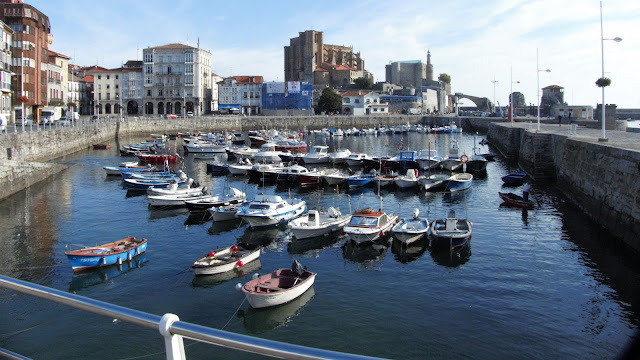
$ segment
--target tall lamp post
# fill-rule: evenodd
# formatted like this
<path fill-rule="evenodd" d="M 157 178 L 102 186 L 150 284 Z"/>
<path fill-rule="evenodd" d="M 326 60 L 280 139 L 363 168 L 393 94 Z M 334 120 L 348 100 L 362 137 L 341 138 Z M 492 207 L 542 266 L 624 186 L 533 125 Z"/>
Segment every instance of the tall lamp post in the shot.
<path fill-rule="evenodd" d="M 621 42 L 623 38 L 617 37 L 610 39 L 605 39 L 603 36 L 603 32 L 602 9 L 602 1 L 600 1 L 600 9 L 601 31 L 601 54 L 602 74 L 602 78 L 604 78 L 604 40 L 612 40 L 616 42 Z M 602 106 L 601 110 L 602 118 L 602 136 L 598 141 L 607 141 L 606 135 L 605 124 L 605 95 L 604 97 L 605 90 L 605 86 L 602 86 Z"/>
<path fill-rule="evenodd" d="M 537 111 L 537 130 L 540 131 L 540 96 L 539 77 L 539 73 L 542 72 L 551 72 L 551 70 L 549 69 L 542 69 L 544 70 L 539 69 L 538 54 L 538 49 L 536 49 L 537 79 L 537 98 L 538 102 Z"/>
<path fill-rule="evenodd" d="M 512 67 L 510 67 L 510 83 L 511 83 L 510 87 L 511 91 L 510 96 L 510 104 L 509 108 L 510 112 L 510 118 L 511 126 L 513 126 L 514 119 L 513 118 L 513 106 L 514 108 L 513 94 L 512 87 L 513 89 L 513 84 L 516 83 L 519 84 L 520 82 L 519 81 L 515 81 L 515 82 L 512 80 Z"/>
<path fill-rule="evenodd" d="M 495 80 L 495 77 L 494 75 L 494 80 L 492 81 L 491 81 L 494 85 L 494 92 L 493 96 L 494 100 L 493 109 L 493 113 L 497 112 L 495 111 L 496 101 L 496 97 L 495 92 L 497 80 Z"/>

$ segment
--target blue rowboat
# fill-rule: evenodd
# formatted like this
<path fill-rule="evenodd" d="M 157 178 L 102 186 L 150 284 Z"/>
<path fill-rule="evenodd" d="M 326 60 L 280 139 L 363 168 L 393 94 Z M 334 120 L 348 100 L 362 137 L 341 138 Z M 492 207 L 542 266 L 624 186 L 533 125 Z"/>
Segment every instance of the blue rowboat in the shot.
<path fill-rule="evenodd" d="M 349 186 L 350 187 L 360 187 L 368 185 L 370 183 L 375 180 L 375 176 L 371 175 L 360 175 L 352 176 L 346 179 Z"/>
<path fill-rule="evenodd" d="M 466 173 L 459 173 L 451 176 L 446 180 L 444 182 L 446 191 L 452 192 L 465 190 L 470 188 L 472 184 L 473 175 Z"/>
<path fill-rule="evenodd" d="M 519 184 L 523 182 L 527 174 L 523 171 L 517 171 L 502 177 L 503 182 L 508 185 L 510 185 Z"/>
<path fill-rule="evenodd" d="M 123 179 L 135 178 L 136 179 L 166 179 L 179 178 L 180 175 L 166 171 L 160 171 L 152 172 L 154 171 L 149 172 L 149 171 L 144 172 L 138 171 L 139 172 L 134 172 L 122 171 L 121 175 Z"/>
<path fill-rule="evenodd" d="M 147 245 L 147 239 L 137 239 L 134 237 L 129 237 L 120 240 L 93 247 L 89 247 L 77 250 L 70 251 L 65 253 L 70 261 L 73 271 L 79 271 L 122 263 L 130 260 L 146 251 Z"/>
<path fill-rule="evenodd" d="M 124 187 L 128 189 L 136 189 L 145 190 L 152 186 L 156 188 L 166 188 L 171 184 L 175 183 L 179 186 L 187 181 L 186 179 L 176 178 L 178 179 L 124 179 Z"/>

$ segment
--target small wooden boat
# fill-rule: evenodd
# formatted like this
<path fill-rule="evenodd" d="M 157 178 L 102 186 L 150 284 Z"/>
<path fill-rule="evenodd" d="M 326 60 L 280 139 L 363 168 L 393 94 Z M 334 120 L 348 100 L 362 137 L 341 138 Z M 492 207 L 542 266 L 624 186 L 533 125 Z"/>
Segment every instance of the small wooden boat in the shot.
<path fill-rule="evenodd" d="M 98 149 L 103 150 L 110 149 L 110 145 L 106 144 L 94 144 L 92 145 L 94 150 Z"/>
<path fill-rule="evenodd" d="M 289 302 L 299 297 L 309 289 L 313 285 L 316 274 L 307 270 L 296 260 L 291 269 L 280 269 L 252 280 L 242 286 L 241 289 L 252 308 L 261 308 L 279 305 Z"/>
<path fill-rule="evenodd" d="M 395 237 L 400 241 L 406 244 L 409 244 L 419 239 L 423 236 L 426 235 L 430 227 L 429 222 L 427 218 L 419 218 L 419 209 L 415 208 L 413 214 L 413 218 L 405 218 L 399 223 L 393 227 L 392 231 Z"/>
<path fill-rule="evenodd" d="M 471 187 L 473 179 L 473 175 L 468 173 L 458 173 L 451 176 L 446 180 L 444 182 L 446 191 L 455 192 L 469 189 Z"/>
<path fill-rule="evenodd" d="M 523 197 L 513 193 L 505 193 L 499 192 L 499 197 L 503 200 L 505 205 L 510 206 L 523 208 L 528 209 L 533 209 L 534 205 L 533 201 L 529 200 L 525 201 Z"/>
<path fill-rule="evenodd" d="M 503 182 L 508 185 L 515 185 L 519 184 L 523 182 L 527 175 L 524 171 L 518 171 L 511 173 L 502 177 Z"/>
<path fill-rule="evenodd" d="M 440 245 L 448 245 L 450 248 L 464 244 L 469 239 L 472 234 L 472 224 L 466 219 L 458 219 L 454 210 L 450 210 L 449 213 L 445 219 L 438 219 L 432 222 L 431 227 L 432 246 L 436 247 Z"/>
<path fill-rule="evenodd" d="M 205 256 L 198 259 L 191 265 L 196 275 L 212 275 L 242 268 L 244 265 L 259 258 L 260 252 L 260 248 L 256 246 L 252 247 L 246 244 L 236 244 L 224 248 L 220 248 L 210 252 Z"/>
<path fill-rule="evenodd" d="M 449 177 L 448 175 L 444 174 L 432 174 L 432 175 L 425 177 L 420 178 L 420 183 L 423 188 L 424 189 L 428 191 L 430 190 L 434 190 L 444 185 L 444 181 L 448 179 Z"/>
<path fill-rule="evenodd" d="M 78 271 L 106 266 L 116 264 L 122 264 L 123 261 L 129 261 L 134 257 L 139 255 L 145 252 L 147 247 L 147 239 L 137 239 L 134 237 L 129 237 L 120 240 L 92 247 L 88 247 L 81 249 L 70 251 L 65 253 L 71 264 L 73 271 Z"/>

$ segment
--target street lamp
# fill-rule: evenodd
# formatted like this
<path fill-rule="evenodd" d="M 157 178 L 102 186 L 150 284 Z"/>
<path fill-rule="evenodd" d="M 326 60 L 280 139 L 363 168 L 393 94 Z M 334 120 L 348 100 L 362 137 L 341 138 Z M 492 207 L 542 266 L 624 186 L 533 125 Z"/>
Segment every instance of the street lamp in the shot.
<path fill-rule="evenodd" d="M 551 72 L 551 70 L 549 69 L 545 69 L 543 70 L 539 69 L 538 54 L 538 49 L 536 49 L 536 54 L 537 74 L 537 97 L 538 102 L 537 113 L 537 130 L 540 131 L 540 99 L 539 74 L 541 72 Z"/>
<path fill-rule="evenodd" d="M 494 80 L 492 81 L 491 81 L 494 85 L 494 92 L 493 96 L 494 100 L 493 107 L 493 113 L 495 113 L 496 97 L 495 92 L 497 80 L 495 80 L 495 77 L 494 75 Z"/>
<path fill-rule="evenodd" d="M 612 40 L 619 43 L 623 38 L 617 37 L 610 39 L 605 39 L 603 36 L 603 32 L 602 9 L 602 1 L 600 1 L 600 9 L 601 31 L 601 50 L 602 78 L 604 78 L 604 40 Z M 607 141 L 605 127 L 605 99 L 604 95 L 605 91 L 605 86 L 602 86 L 602 106 L 601 110 L 602 116 L 602 138 L 599 139 L 599 141 Z"/>
<path fill-rule="evenodd" d="M 513 126 L 514 119 L 513 118 L 513 106 L 514 108 L 513 93 L 512 88 L 514 83 L 520 84 L 519 80 L 514 82 L 512 79 L 512 67 L 510 67 L 510 81 L 511 85 L 510 102 L 509 111 L 510 109 L 510 118 L 511 126 Z"/>

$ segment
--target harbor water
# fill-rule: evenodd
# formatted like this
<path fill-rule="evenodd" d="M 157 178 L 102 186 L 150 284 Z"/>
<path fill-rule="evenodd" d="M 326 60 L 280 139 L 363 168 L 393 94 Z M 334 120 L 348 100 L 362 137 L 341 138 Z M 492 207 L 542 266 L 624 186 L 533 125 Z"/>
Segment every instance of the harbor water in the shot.
<path fill-rule="evenodd" d="M 344 213 L 368 206 L 378 208 L 382 205 L 385 211 L 409 218 L 416 207 L 431 220 L 444 217 L 451 208 L 474 224 L 471 242 L 455 250 L 432 250 L 425 239 L 407 246 L 389 238 L 374 245 L 351 246 L 343 235 L 296 241 L 285 227 L 254 231 L 241 222 L 215 223 L 181 209 L 150 209 L 145 195 L 126 192 L 120 178 L 105 175 L 104 166 L 114 166 L 127 159 L 119 156 L 117 148 L 143 139 L 133 138 L 111 143 L 111 150 L 87 150 L 58 159 L 70 169 L 0 202 L 0 274 L 154 314 L 175 313 L 184 321 L 228 331 L 324 349 L 387 358 L 410 359 L 438 358 L 509 359 L 605 359 L 621 357 L 635 338 L 640 320 L 640 268 L 636 257 L 574 207 L 552 185 L 532 184 L 533 211 L 503 207 L 498 191 L 521 193 L 521 187 L 504 187 L 501 177 L 517 169 L 517 165 L 498 157 L 488 164 L 485 176 L 475 176 L 471 190 L 449 193 L 368 188 L 352 190 L 327 186 L 313 189 L 248 183 L 243 177 L 213 177 L 206 173 L 206 161 L 185 156 L 184 171 L 215 194 L 232 187 L 245 191 L 250 199 L 259 193 L 304 198 L 309 208 L 336 206 Z M 0 288 L 0 347 L 36 359 L 164 359 L 164 344 L 158 332 Z M 482 138 L 470 135 L 409 133 L 405 134 L 335 138 L 310 137 L 307 143 L 364 152 L 374 155 L 397 155 L 400 148 L 416 150 L 434 148 L 444 156 L 455 138 L 461 150 L 472 155 L 474 144 Z M 253 310 L 235 286 L 250 280 L 255 273 L 264 274 L 278 268 L 290 267 L 294 259 L 318 274 L 313 288 L 291 303 L 273 308 Z M 121 266 L 114 266 L 74 275 L 64 253 L 70 249 L 110 242 L 130 236 L 148 239 L 148 252 Z M 259 261 L 243 265 L 242 271 L 195 278 L 190 265 L 211 250 L 238 242 L 253 243 L 263 248 Z M 187 358 L 260 358 L 254 355 L 185 340 Z M 181 147 L 181 139 L 168 143 L 173 149 Z M 492 148 L 477 145 L 481 154 Z"/>

